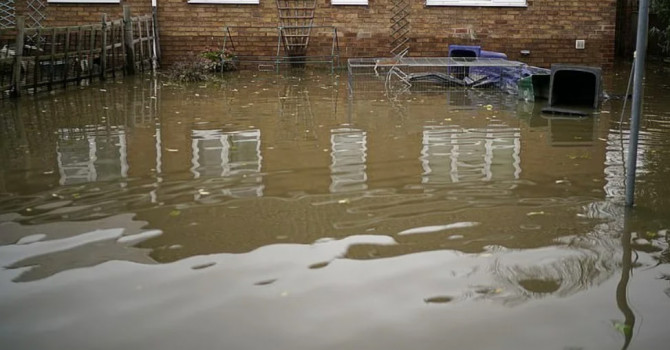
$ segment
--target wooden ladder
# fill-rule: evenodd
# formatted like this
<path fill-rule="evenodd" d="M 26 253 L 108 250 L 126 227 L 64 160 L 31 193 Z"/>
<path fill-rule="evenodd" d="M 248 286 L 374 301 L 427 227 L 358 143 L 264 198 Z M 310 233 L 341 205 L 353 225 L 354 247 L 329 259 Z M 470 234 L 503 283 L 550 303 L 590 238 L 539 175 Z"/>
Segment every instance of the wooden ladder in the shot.
<path fill-rule="evenodd" d="M 290 56 L 300 56 L 305 55 L 309 41 L 316 5 L 316 0 L 276 0 L 279 18 L 282 39 L 286 53 Z"/>

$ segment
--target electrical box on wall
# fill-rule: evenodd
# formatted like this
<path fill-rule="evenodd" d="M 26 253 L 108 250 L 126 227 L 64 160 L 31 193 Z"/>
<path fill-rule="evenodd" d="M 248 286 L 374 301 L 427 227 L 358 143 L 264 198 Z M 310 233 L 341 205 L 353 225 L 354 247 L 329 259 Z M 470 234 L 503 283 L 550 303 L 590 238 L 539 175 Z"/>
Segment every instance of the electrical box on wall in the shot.
<path fill-rule="evenodd" d="M 576 40 L 575 44 L 575 48 L 578 49 L 585 49 L 585 40 Z"/>

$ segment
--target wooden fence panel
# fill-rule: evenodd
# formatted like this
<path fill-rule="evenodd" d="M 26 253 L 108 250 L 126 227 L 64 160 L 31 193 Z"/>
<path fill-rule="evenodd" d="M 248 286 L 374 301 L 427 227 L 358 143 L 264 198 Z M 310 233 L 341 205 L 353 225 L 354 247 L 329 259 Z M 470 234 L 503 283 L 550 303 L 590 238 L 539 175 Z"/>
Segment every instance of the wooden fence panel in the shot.
<path fill-rule="evenodd" d="M 35 92 L 45 89 L 50 90 L 58 86 L 65 88 L 69 83 L 88 84 L 95 78 L 104 79 L 109 76 L 115 77 L 119 70 L 132 74 L 137 69 L 143 71 L 155 68 L 157 36 L 154 31 L 155 26 L 153 16 L 126 17 L 128 26 L 123 19 L 108 21 L 104 14 L 100 23 L 77 26 L 62 27 L 28 28 L 20 27 L 0 30 L 0 92 L 2 97 L 11 95 L 19 96 L 22 91 Z"/>

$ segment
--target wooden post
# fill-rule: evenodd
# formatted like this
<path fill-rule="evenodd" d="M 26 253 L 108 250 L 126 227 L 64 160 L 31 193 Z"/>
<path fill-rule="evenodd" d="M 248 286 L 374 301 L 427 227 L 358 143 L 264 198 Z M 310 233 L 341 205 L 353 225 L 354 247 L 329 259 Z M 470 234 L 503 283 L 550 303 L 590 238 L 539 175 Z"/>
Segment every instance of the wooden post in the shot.
<path fill-rule="evenodd" d="M 34 51 L 35 53 L 33 72 L 33 93 L 37 93 L 38 82 L 38 78 L 41 78 L 41 60 L 40 62 L 41 57 L 40 52 L 41 50 L 39 46 L 42 40 L 41 28 L 37 27 L 35 37 L 38 40 L 34 40 L 31 51 Z"/>
<path fill-rule="evenodd" d="M 11 95 L 13 97 L 20 97 L 21 68 L 22 70 L 22 60 L 24 44 L 25 28 L 25 21 L 23 16 L 17 16 L 16 19 L 16 28 L 17 32 L 16 37 L 16 47 L 14 59 L 14 63 L 12 80 Z"/>
<path fill-rule="evenodd" d="M 82 47 L 84 39 L 84 31 L 82 26 L 78 27 L 78 32 L 76 37 L 77 39 L 75 65 L 75 69 L 77 73 L 76 78 L 77 84 L 80 84 L 82 79 L 82 66 L 81 62 L 82 58 Z"/>
<path fill-rule="evenodd" d="M 56 38 L 57 34 L 56 33 L 56 28 L 54 27 L 51 32 L 51 48 L 50 67 L 48 89 L 52 91 L 52 86 L 54 78 L 56 67 L 55 69 L 56 63 L 55 58 Z"/>
<path fill-rule="evenodd" d="M 135 57 L 134 44 L 132 22 L 131 14 L 129 5 L 124 5 L 123 8 L 124 34 L 124 43 L 126 54 L 126 72 L 129 76 L 135 74 Z"/>
<path fill-rule="evenodd" d="M 90 28 L 89 47 L 89 51 L 87 59 L 88 76 L 89 82 L 92 82 L 94 75 L 93 73 L 94 71 L 93 67 L 94 61 L 93 57 L 96 51 L 95 47 L 96 43 L 97 33 L 96 34 L 97 29 L 95 25 L 91 25 Z"/>
<path fill-rule="evenodd" d="M 63 60 L 65 64 L 65 66 L 63 70 L 63 88 L 66 88 L 68 80 L 69 72 L 72 66 L 69 55 L 70 43 L 71 36 L 70 27 L 67 27 L 66 30 L 64 48 L 64 55 Z"/>
<path fill-rule="evenodd" d="M 100 64 L 100 79 L 105 81 L 107 66 L 107 16 L 104 12 L 102 15 L 101 35 L 101 39 L 102 43 L 101 42 Z"/>
<path fill-rule="evenodd" d="M 144 17 L 139 17 L 137 21 L 137 28 L 139 44 L 139 53 L 140 67 L 142 72 L 144 72 L 145 55 L 144 54 L 144 45 L 143 30 Z"/>

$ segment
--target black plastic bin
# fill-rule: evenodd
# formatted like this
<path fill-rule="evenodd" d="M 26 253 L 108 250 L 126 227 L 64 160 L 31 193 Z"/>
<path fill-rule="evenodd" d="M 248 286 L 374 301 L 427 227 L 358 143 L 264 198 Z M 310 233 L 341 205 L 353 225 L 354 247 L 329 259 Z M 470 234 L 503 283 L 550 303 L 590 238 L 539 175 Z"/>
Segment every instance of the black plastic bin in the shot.
<path fill-rule="evenodd" d="M 452 44 L 448 46 L 448 57 L 462 59 L 466 61 L 477 59 L 482 53 L 481 46 L 457 45 Z M 448 72 L 460 79 L 462 79 L 469 75 L 469 67 L 451 67 Z"/>
<path fill-rule="evenodd" d="M 553 64 L 551 70 L 548 105 L 542 112 L 554 113 L 584 115 L 591 114 L 594 110 L 598 108 L 602 91 L 602 69 L 598 67 L 558 64 Z"/>

